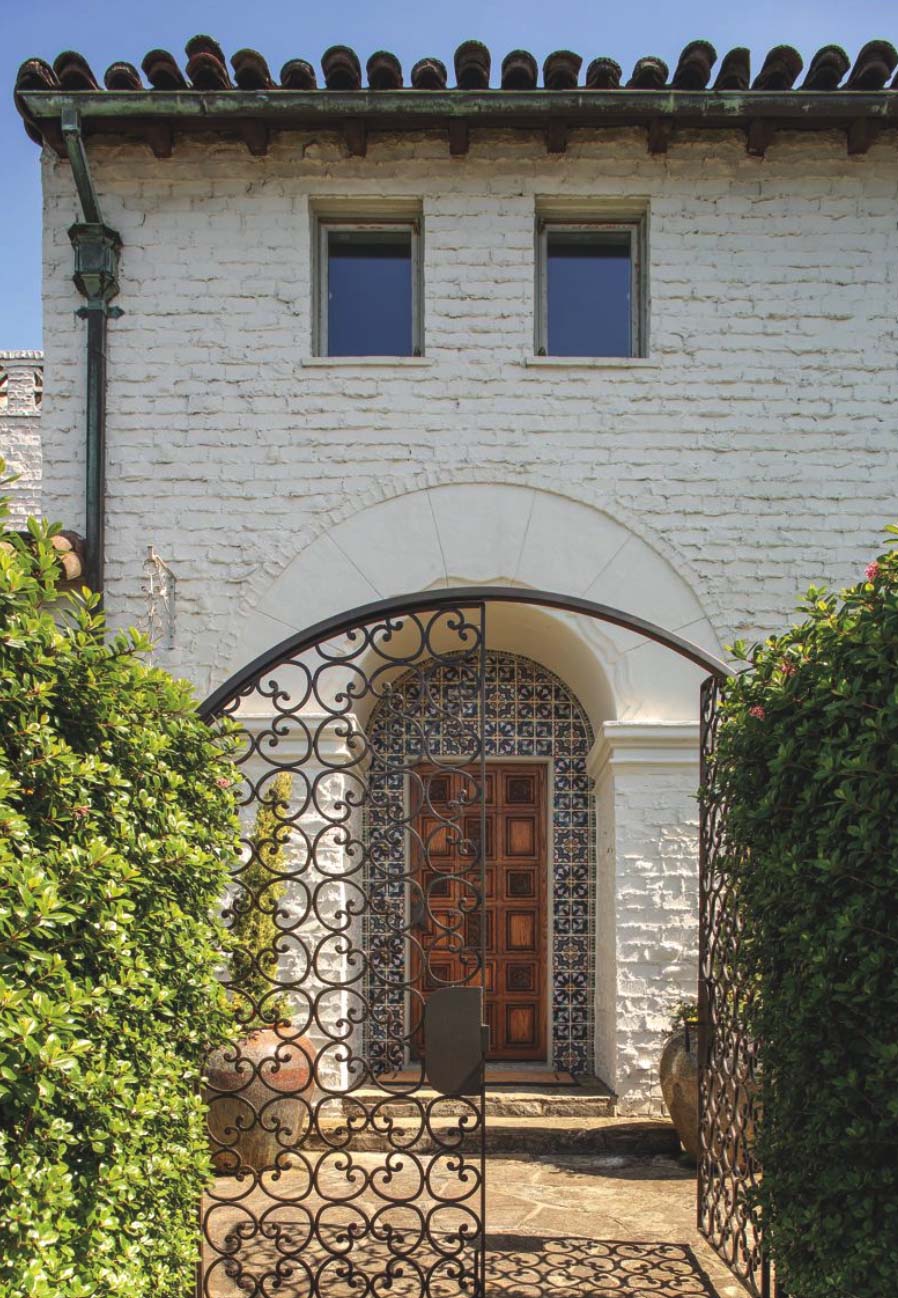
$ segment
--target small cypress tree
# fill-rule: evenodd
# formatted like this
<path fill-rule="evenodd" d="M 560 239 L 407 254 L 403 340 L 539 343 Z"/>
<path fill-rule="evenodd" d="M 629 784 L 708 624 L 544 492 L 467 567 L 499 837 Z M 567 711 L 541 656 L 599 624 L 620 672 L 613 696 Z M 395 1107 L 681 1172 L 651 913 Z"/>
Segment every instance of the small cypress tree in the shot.
<path fill-rule="evenodd" d="M 275 994 L 279 960 L 277 945 L 281 932 L 276 922 L 278 904 L 285 894 L 285 882 L 278 877 L 284 866 L 290 834 L 283 815 L 288 811 L 292 787 L 292 773 L 286 771 L 278 774 L 260 802 L 249 842 L 250 856 L 239 876 L 240 890 L 232 905 L 233 920 L 230 931 L 233 944 L 231 993 L 239 1021 L 249 1029 L 282 1022 L 289 1012 L 289 1004 L 285 996 Z"/>

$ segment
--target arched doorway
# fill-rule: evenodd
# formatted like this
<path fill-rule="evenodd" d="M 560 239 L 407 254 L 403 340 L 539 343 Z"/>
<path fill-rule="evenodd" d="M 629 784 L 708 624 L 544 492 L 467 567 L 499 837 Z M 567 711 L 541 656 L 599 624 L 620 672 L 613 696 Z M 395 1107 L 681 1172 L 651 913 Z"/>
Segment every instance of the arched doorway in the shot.
<path fill-rule="evenodd" d="M 488 930 L 497 895 L 488 831 L 491 745 L 487 740 L 489 685 L 501 662 L 487 649 L 489 610 L 508 603 L 554 609 L 623 629 L 676 653 L 719 679 L 728 669 L 708 652 L 647 620 L 579 598 L 515 588 L 469 587 L 380 601 L 323 621 L 273 647 L 228 680 L 203 706 L 205 718 L 231 717 L 239 726 L 246 854 L 228 910 L 255 907 L 273 920 L 276 932 L 264 962 L 257 951 L 230 965 L 243 1031 L 230 1050 L 231 1075 L 210 1086 L 210 1129 L 219 1177 L 203 1211 L 206 1252 L 200 1291 L 221 1298 L 299 1275 L 313 1289 L 335 1284 L 372 1289 L 403 1279 L 402 1294 L 480 1295 L 484 1288 L 485 1122 L 483 1064 L 488 1045 L 481 1026 L 492 958 Z M 250 860 L 263 865 L 278 856 L 269 878 L 247 891 L 239 877 Z M 245 1156 L 243 1136 L 256 1127 L 267 1136 L 263 1155 Z M 264 842 L 252 817 L 262 805 L 275 821 Z M 245 970 L 263 973 L 270 986 L 249 992 Z M 262 1055 L 247 1044 L 267 1034 Z"/>
<path fill-rule="evenodd" d="M 596 863 L 595 822 L 587 764 L 594 737 L 587 714 L 562 679 L 525 655 L 486 648 L 483 683 L 487 886 L 484 949 L 486 967 L 484 1017 L 490 1031 L 489 1061 L 507 1063 L 528 1062 L 579 1075 L 590 1074 L 594 1058 L 594 1025 L 590 990 L 594 963 Z M 401 797 L 401 771 L 427 747 L 438 762 L 451 758 L 451 733 L 429 716 L 429 701 L 407 697 L 419 691 L 414 669 L 395 683 L 393 697 L 377 704 L 366 727 L 373 751 L 386 760 L 372 762 L 369 778 L 371 801 L 366 838 L 383 837 L 386 873 L 402 876 L 405 845 L 382 832 L 389 786 Z M 436 701 L 452 691 L 460 666 L 448 661 L 436 669 L 431 684 Z M 409 1061 L 396 1053 L 382 1065 L 401 1070 Z M 398 710 L 403 724 L 393 724 Z M 478 824 L 468 828 L 476 837 Z"/>

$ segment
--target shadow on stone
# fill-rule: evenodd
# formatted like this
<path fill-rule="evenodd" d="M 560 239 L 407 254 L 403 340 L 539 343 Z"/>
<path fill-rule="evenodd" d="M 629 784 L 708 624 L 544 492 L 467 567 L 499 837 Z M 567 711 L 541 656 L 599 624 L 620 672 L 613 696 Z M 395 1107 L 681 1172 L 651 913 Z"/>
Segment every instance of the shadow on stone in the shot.
<path fill-rule="evenodd" d="M 267 1292 L 267 1281 L 290 1298 L 310 1298 L 318 1291 L 332 1298 L 356 1298 L 359 1293 L 376 1293 L 386 1288 L 394 1298 L 459 1298 L 476 1290 L 476 1254 L 460 1251 L 458 1235 L 429 1232 L 423 1235 L 411 1220 L 405 1227 L 355 1232 L 348 1221 L 339 1227 L 296 1217 L 295 1211 L 254 1229 L 246 1221 L 232 1223 L 233 1236 L 207 1274 L 204 1292 L 210 1298 L 235 1298 L 245 1292 Z M 486 1293 L 493 1298 L 579 1298 L 600 1294 L 639 1298 L 717 1298 L 717 1293 L 689 1246 L 683 1243 L 598 1241 L 589 1239 L 517 1234 L 488 1234 L 486 1238 Z M 227 1256 L 242 1233 L 246 1246 L 240 1258 Z"/>
<path fill-rule="evenodd" d="M 611 1242 L 577 1238 L 554 1238 L 520 1235 L 487 1235 L 487 1292 L 509 1298 L 580 1298 L 593 1294 L 629 1295 L 633 1298 L 651 1293 L 652 1298 L 716 1298 L 715 1291 L 689 1246 L 683 1244 L 648 1242 Z"/>

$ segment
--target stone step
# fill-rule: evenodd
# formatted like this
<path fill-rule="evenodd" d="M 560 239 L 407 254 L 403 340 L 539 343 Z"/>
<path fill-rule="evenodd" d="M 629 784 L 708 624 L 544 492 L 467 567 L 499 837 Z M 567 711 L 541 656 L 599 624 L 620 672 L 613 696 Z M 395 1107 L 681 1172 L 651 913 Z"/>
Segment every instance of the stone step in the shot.
<path fill-rule="evenodd" d="M 563 1088 L 529 1087 L 523 1086 L 486 1090 L 485 1111 L 488 1120 L 504 1118 L 536 1118 L 611 1117 L 615 1114 L 616 1096 L 600 1084 Z M 375 1109 L 381 1114 L 396 1119 L 416 1116 L 434 1102 L 437 1115 L 441 1117 L 459 1116 L 472 1111 L 464 1101 L 437 1096 L 435 1091 L 425 1088 L 416 1089 L 411 1096 L 391 1095 L 381 1088 L 360 1088 L 344 1098 L 343 1107 L 348 1116 L 359 1111 L 361 1105 L 367 1113 Z"/>
<path fill-rule="evenodd" d="M 491 1155 L 587 1154 L 610 1155 L 675 1156 L 680 1148 L 673 1125 L 668 1121 L 612 1117 L 512 1117 L 486 1118 L 486 1152 Z M 399 1119 L 392 1123 L 390 1135 L 372 1128 L 354 1132 L 345 1147 L 355 1153 L 406 1149 L 417 1156 L 453 1147 L 471 1159 L 479 1156 L 481 1134 L 479 1130 L 461 1134 L 457 1120 L 432 1118 L 430 1131 L 421 1131 L 420 1123 Z M 328 1131 L 327 1141 L 318 1136 L 310 1136 L 302 1143 L 305 1150 L 344 1145 L 347 1128 L 336 1125 Z"/>

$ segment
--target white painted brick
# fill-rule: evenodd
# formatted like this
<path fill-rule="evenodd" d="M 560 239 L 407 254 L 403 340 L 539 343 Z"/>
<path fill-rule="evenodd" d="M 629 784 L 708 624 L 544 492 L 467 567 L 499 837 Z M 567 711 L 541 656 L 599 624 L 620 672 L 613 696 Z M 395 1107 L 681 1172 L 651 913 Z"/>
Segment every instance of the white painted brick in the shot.
<path fill-rule="evenodd" d="M 159 161 L 140 145 L 88 143 L 106 218 L 123 236 L 120 304 L 127 313 L 109 329 L 107 606 L 116 624 L 142 619 L 141 570 L 149 542 L 178 574 L 177 647 L 159 658 L 205 692 L 221 680 L 234 639 L 233 626 L 261 602 L 275 574 L 315 536 L 374 502 L 428 484 L 476 481 L 525 484 L 576 498 L 623 519 L 686 574 L 722 643 L 768 633 L 792 619 L 797 596 L 811 580 L 839 586 L 855 580 L 898 510 L 898 319 L 898 164 L 890 135 L 861 157 L 847 157 L 843 133 L 778 135 L 765 160 L 746 156 L 743 136 L 684 132 L 663 157 L 648 156 L 642 131 L 574 132 L 564 157 L 549 157 L 538 134 L 474 132 L 469 156 L 451 159 L 441 134 L 371 138 L 367 158 L 347 158 L 335 137 L 281 133 L 263 160 L 232 142 L 178 140 L 173 158 Z M 596 1015 L 600 1072 L 615 1079 L 628 1109 L 658 1108 L 656 1062 L 670 1002 L 694 988 L 696 931 L 695 776 L 682 772 L 623 777 L 598 789 L 599 880 Z M 650 339 L 655 368 L 569 369 L 525 367 L 533 342 L 533 228 L 536 197 L 570 195 L 649 203 Z M 424 214 L 424 291 L 427 367 L 365 369 L 303 366 L 311 346 L 310 198 L 385 196 L 420 200 Z M 83 531 L 83 324 L 77 320 L 67 227 L 78 217 L 70 170 L 45 154 L 44 291 L 47 391 L 44 413 L 44 512 Z"/>
<path fill-rule="evenodd" d="M 10 526 L 21 528 L 28 516 L 41 516 L 43 459 L 40 433 L 43 369 L 43 353 L 36 351 L 0 351 L 0 377 L 5 377 L 5 388 L 0 394 L 0 454 L 5 462 L 5 477 L 16 475 L 17 480 L 2 492 L 10 497 Z"/>

